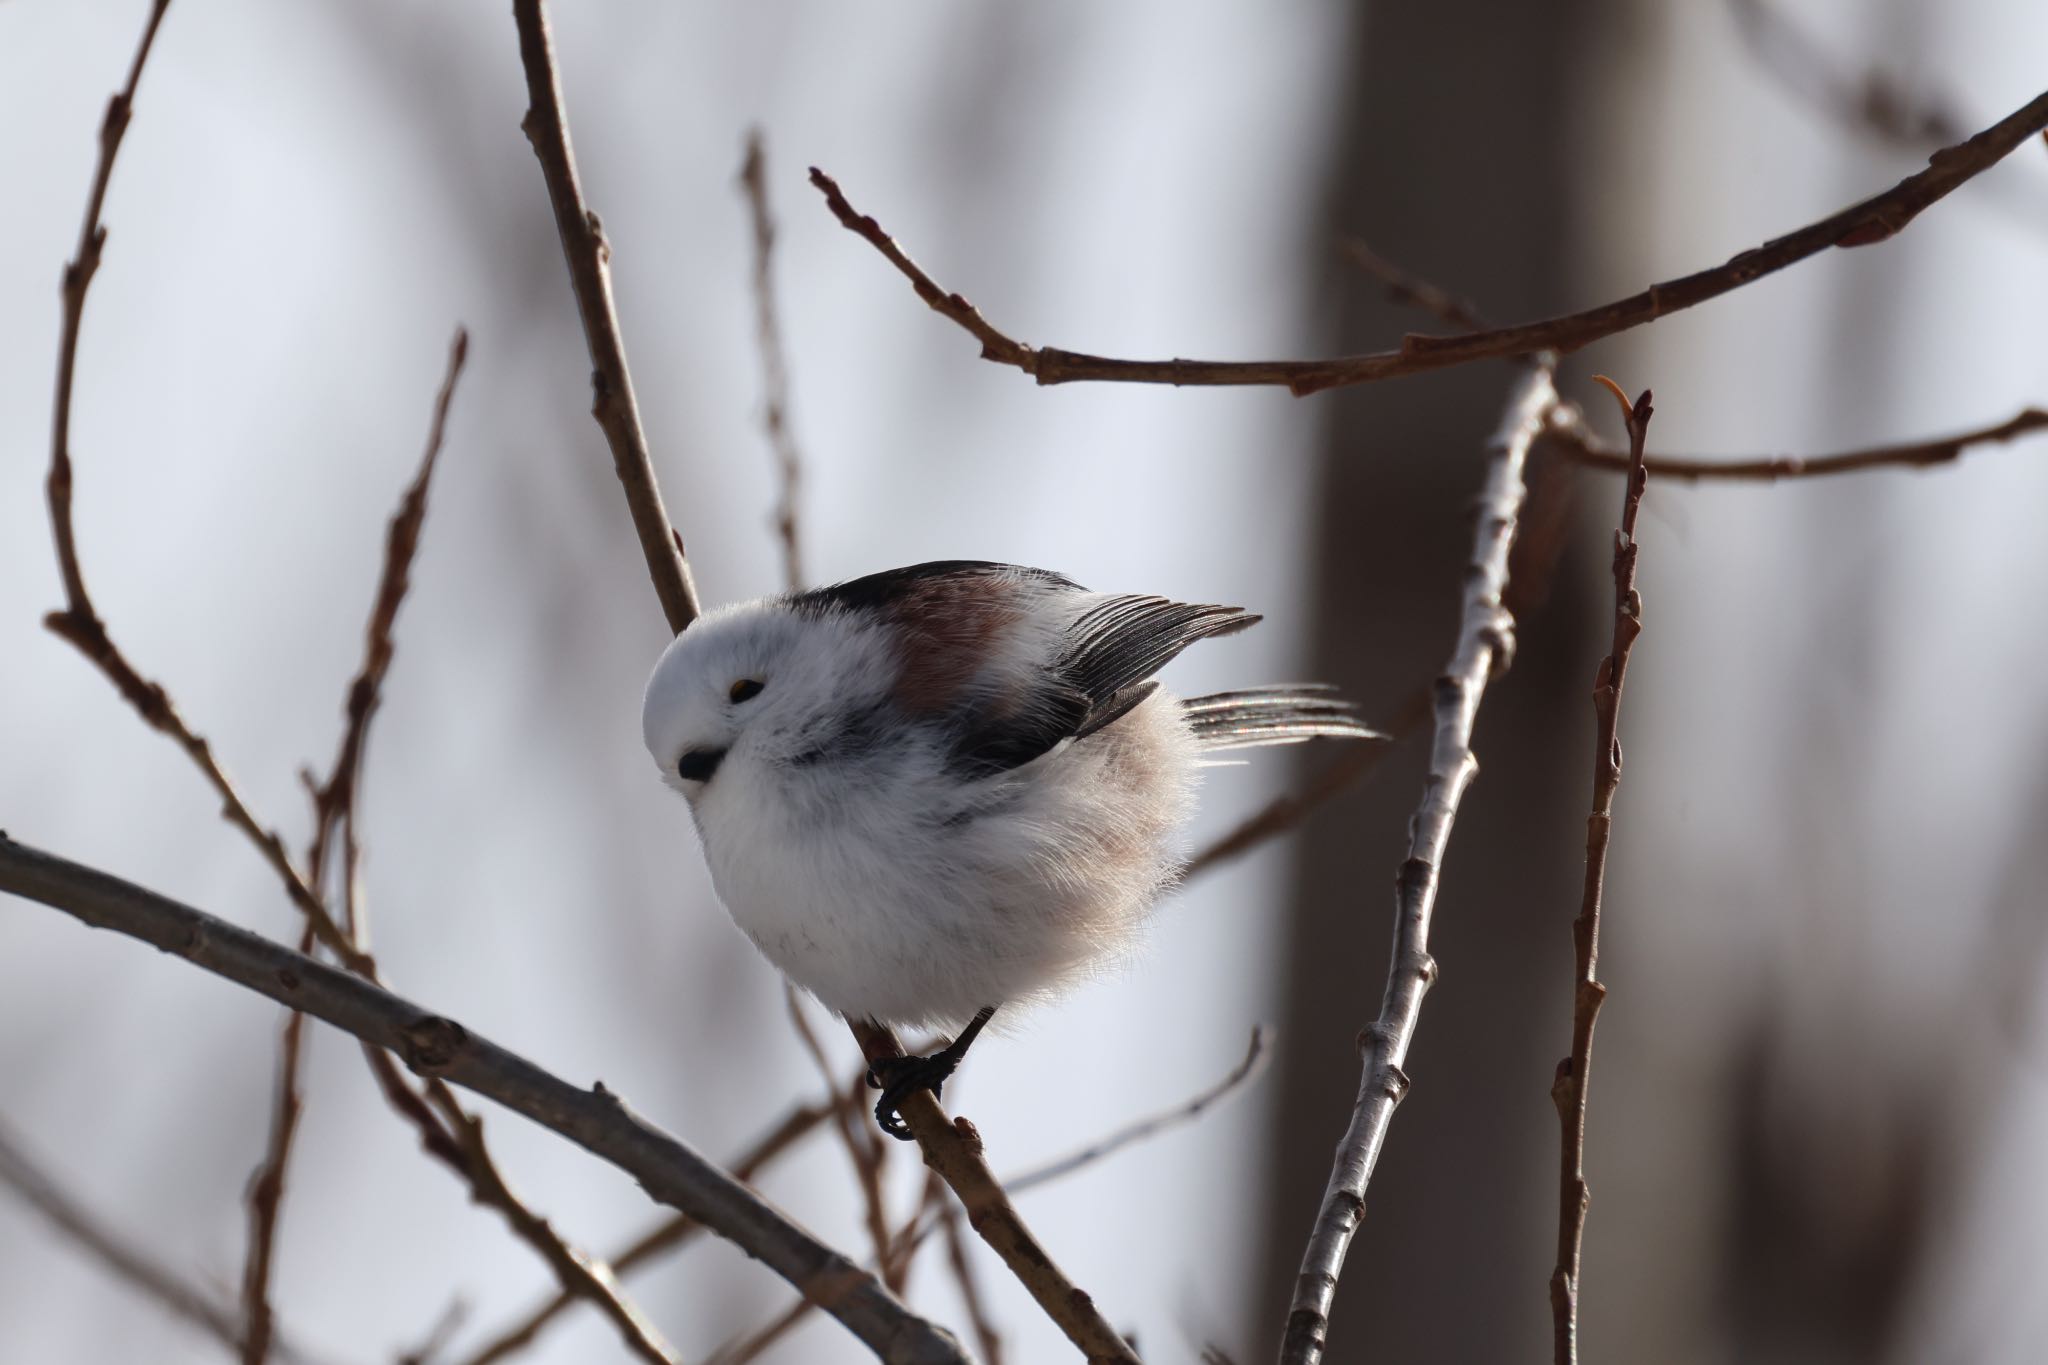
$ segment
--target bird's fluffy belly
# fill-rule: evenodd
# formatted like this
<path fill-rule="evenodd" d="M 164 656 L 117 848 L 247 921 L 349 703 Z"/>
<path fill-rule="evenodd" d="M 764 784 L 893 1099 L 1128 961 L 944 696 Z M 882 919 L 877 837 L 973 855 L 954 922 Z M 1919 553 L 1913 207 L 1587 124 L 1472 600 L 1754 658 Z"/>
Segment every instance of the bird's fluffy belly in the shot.
<path fill-rule="evenodd" d="M 887 786 L 818 802 L 819 785 L 833 780 L 828 770 L 802 778 L 813 785 L 798 794 L 779 791 L 773 782 L 734 784 L 735 803 L 706 825 L 707 848 L 717 889 L 736 923 L 787 976 L 840 1014 L 900 1025 L 957 1026 L 980 1008 L 1044 997 L 1120 957 L 1179 861 L 1174 837 L 1191 804 L 1196 752 L 1176 702 L 1157 695 L 1108 728 L 986 782 L 980 805 L 965 812 L 940 805 L 938 792 L 959 793 L 957 778 L 932 787 L 914 763 L 890 775 Z"/>

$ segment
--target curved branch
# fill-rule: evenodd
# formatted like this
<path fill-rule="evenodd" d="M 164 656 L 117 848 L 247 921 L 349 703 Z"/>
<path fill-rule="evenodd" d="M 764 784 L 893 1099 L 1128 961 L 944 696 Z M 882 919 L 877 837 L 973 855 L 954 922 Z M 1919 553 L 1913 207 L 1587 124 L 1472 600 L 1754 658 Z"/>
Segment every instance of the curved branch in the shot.
<path fill-rule="evenodd" d="M 1556 358 L 1545 355 L 1519 384 L 1492 445 L 1492 455 L 1478 504 L 1474 546 L 1466 577 L 1457 648 L 1434 694 L 1434 738 L 1422 799 L 1410 826 L 1409 850 L 1396 879 L 1397 926 L 1379 1017 L 1360 1035 L 1362 1082 L 1302 1261 L 1281 1351 L 1282 1365 L 1310 1365 L 1323 1357 L 1332 1302 L 1350 1241 L 1364 1215 L 1364 1197 L 1396 1107 L 1410 1083 L 1402 1068 L 1418 1022 L 1423 996 L 1436 975 L 1428 938 L 1442 861 L 1461 798 L 1478 769 L 1470 746 L 1477 713 L 1489 680 L 1505 670 L 1512 658 L 1514 622 L 1503 604 L 1528 455 L 1558 399 L 1551 376 Z"/>
<path fill-rule="evenodd" d="M 291 1008 L 299 1009 L 402 1058 L 415 1073 L 470 1089 L 542 1124 L 632 1175 L 653 1197 L 697 1219 L 760 1260 L 838 1319 L 885 1361 L 907 1365 L 963 1365 L 968 1359 L 948 1332 L 906 1308 L 867 1272 L 814 1237 L 679 1140 L 632 1114 L 602 1083 L 582 1090 L 456 1023 L 370 983 L 212 916 L 94 869 L 44 853 L 0 836 L 0 890 L 42 902 L 93 926 L 135 937 Z"/>
<path fill-rule="evenodd" d="M 1425 372 L 1482 359 L 1529 355 L 1542 351 L 1567 352 L 1713 299 L 1834 247 L 1857 247 L 1887 240 L 1932 205 L 2048 127 L 2048 92 L 1982 132 L 1932 154 L 1928 167 L 1883 192 L 1713 266 L 1594 308 L 1519 325 L 1444 336 L 1409 334 L 1396 350 L 1320 360 L 1217 361 L 1123 359 L 1027 345 L 994 328 L 963 296 L 941 289 L 872 219 L 855 211 L 832 178 L 813 167 L 811 178 L 842 225 L 866 239 L 902 272 L 925 303 L 982 341 L 982 358 L 1021 369 L 1042 385 L 1081 381 L 1213 386 L 1285 386 L 1296 395 Z"/>
<path fill-rule="evenodd" d="M 673 528 L 660 493 L 628 366 L 610 280 L 610 248 L 599 220 L 583 199 L 568 130 L 544 0 L 514 0 L 513 9 L 530 103 L 521 125 L 540 163 L 565 256 L 592 364 L 593 413 L 610 447 L 647 566 L 671 629 L 679 633 L 700 614 L 698 599 L 680 535 Z"/>

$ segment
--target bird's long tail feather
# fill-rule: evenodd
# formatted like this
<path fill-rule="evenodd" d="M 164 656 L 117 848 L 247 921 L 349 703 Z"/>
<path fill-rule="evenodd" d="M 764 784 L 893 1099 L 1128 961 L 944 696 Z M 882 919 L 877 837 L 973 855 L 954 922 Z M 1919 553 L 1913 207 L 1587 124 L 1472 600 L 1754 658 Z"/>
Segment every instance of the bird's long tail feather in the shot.
<path fill-rule="evenodd" d="M 1319 684 L 1290 684 L 1236 690 L 1187 699 L 1182 704 L 1184 715 L 1200 747 L 1207 752 L 1293 743 L 1315 738 L 1382 739 L 1387 737 L 1356 718 L 1354 705 L 1336 696 L 1330 686 Z"/>

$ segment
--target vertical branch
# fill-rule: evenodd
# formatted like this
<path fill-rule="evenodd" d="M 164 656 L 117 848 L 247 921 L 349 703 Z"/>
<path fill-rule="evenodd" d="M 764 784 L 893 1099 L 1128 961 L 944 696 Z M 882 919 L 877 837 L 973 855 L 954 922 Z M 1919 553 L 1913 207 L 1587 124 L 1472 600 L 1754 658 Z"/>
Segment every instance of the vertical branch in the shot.
<path fill-rule="evenodd" d="M 541 165 L 592 362 L 593 415 L 607 439 L 654 586 L 671 629 L 679 634 L 701 611 L 681 538 L 664 508 L 629 371 L 610 278 L 610 249 L 599 220 L 583 199 L 568 130 L 544 0 L 514 0 L 513 9 L 530 104 L 521 125 Z"/>
<path fill-rule="evenodd" d="M 1408 852 L 1397 876 L 1394 944 L 1379 1015 L 1359 1036 L 1363 1075 L 1350 1123 L 1342 1139 L 1300 1269 L 1282 1347 L 1282 1365 L 1311 1365 L 1323 1358 L 1332 1303 L 1349 1244 L 1365 1212 L 1364 1197 L 1396 1107 L 1410 1084 L 1402 1068 L 1418 1022 L 1423 997 L 1436 974 L 1428 939 L 1442 861 L 1461 798 L 1478 769 L 1471 747 L 1474 724 L 1488 682 L 1512 661 L 1514 622 L 1503 603 L 1510 552 L 1522 500 L 1526 459 L 1558 399 L 1552 380 L 1555 358 L 1546 354 L 1533 365 L 1515 391 L 1497 436 L 1478 504 L 1473 553 L 1466 577 L 1457 647 L 1435 690 L 1433 747 L 1421 802 L 1411 822 Z"/>
<path fill-rule="evenodd" d="M 802 460 L 789 423 L 789 380 L 773 288 L 772 265 L 775 229 L 767 198 L 764 139 L 759 128 L 750 129 L 739 180 L 749 207 L 754 246 L 753 279 L 758 341 L 763 367 L 763 423 L 778 474 L 779 492 L 773 523 L 782 544 L 786 587 L 794 593 L 805 586 L 796 509 L 802 478 Z"/>
<path fill-rule="evenodd" d="M 1646 431 L 1653 411 L 1648 389 L 1631 405 L 1617 385 L 1601 376 L 1623 408 L 1629 436 L 1630 464 L 1613 560 L 1615 607 L 1611 650 L 1599 666 L 1593 690 L 1597 734 L 1581 908 L 1573 924 L 1576 965 L 1571 1056 L 1559 1062 L 1551 1092 L 1562 1125 L 1557 1258 L 1549 1288 L 1553 1317 L 1553 1365 L 1576 1365 L 1581 1253 L 1589 1194 L 1583 1165 L 1594 1024 L 1606 992 L 1596 975 L 1605 868 L 1610 845 L 1613 805 L 1623 765 L 1617 722 L 1631 648 L 1641 629 L 1641 600 L 1635 586 L 1638 551 L 1635 525 L 1647 482 L 1645 462 Z"/>

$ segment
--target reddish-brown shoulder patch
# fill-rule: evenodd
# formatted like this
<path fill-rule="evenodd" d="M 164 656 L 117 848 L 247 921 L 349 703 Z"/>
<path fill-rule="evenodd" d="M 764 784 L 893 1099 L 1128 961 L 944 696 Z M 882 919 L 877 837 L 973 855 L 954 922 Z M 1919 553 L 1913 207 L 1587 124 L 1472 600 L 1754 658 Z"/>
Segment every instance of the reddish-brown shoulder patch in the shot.
<path fill-rule="evenodd" d="M 952 705 L 983 668 L 1006 635 L 1022 617 L 1010 586 L 979 575 L 973 578 L 931 579 L 914 586 L 889 613 L 899 634 L 899 672 L 891 694 L 898 703 L 912 712 L 935 712 Z"/>

